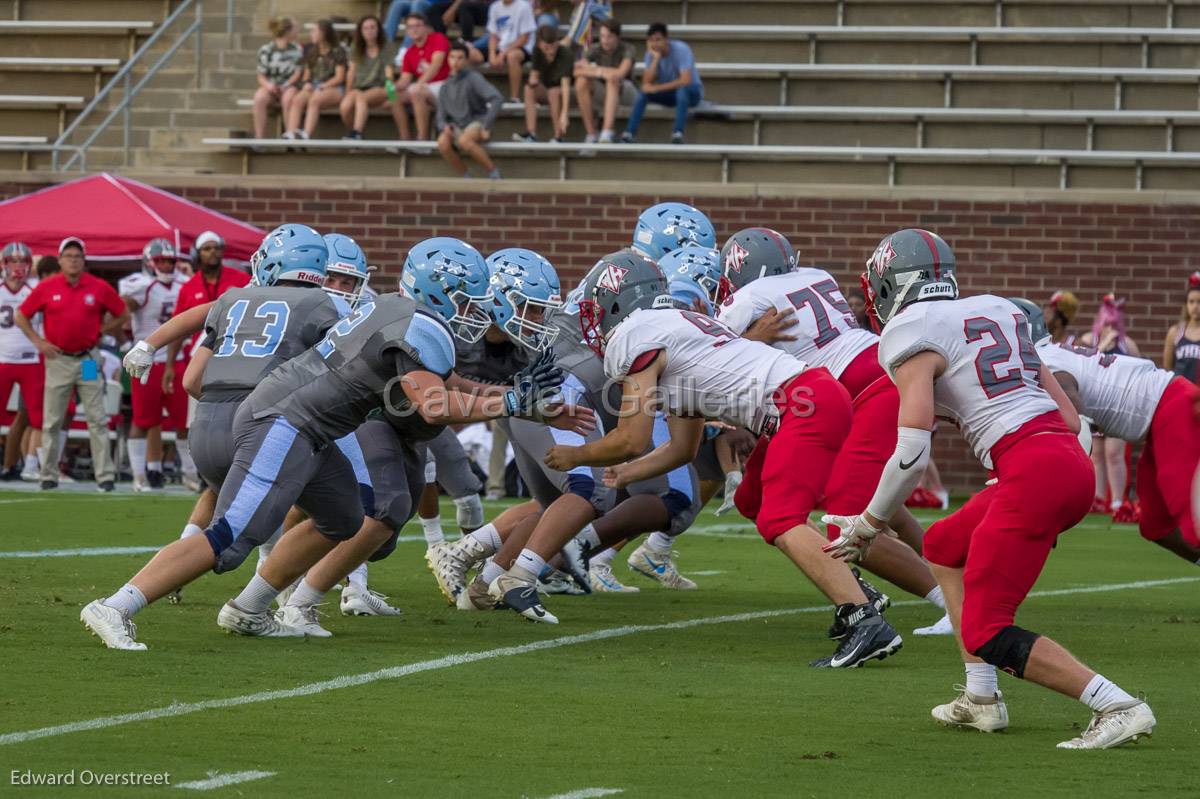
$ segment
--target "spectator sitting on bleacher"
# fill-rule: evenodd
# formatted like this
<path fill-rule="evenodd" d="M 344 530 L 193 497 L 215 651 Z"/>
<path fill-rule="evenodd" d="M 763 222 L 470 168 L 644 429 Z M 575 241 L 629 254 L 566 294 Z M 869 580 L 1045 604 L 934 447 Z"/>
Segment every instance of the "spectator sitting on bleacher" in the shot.
<path fill-rule="evenodd" d="M 519 93 L 522 83 L 523 65 L 532 52 L 536 25 L 532 8 L 528 0 L 497 0 L 489 8 L 487 26 L 488 36 L 486 62 L 494 69 L 506 69 L 509 80 L 509 96 L 511 102 L 521 102 Z M 470 53 L 471 63 L 482 64 L 485 58 L 478 48 L 472 47 Z"/>
<path fill-rule="evenodd" d="M 585 143 L 597 142 L 596 123 L 592 100 L 596 91 L 603 100 L 603 125 L 597 140 L 603 143 L 611 143 L 614 138 L 614 127 L 617 108 L 620 103 L 631 105 L 636 101 L 637 90 L 630 78 L 635 53 L 632 45 L 620 39 L 621 25 L 614 19 L 608 18 L 599 23 L 599 43 L 588 50 L 585 57 L 574 65 L 575 86 L 582 118 L 586 131 Z"/>
<path fill-rule="evenodd" d="M 369 15 L 360 19 L 356 31 L 347 77 L 349 89 L 340 103 L 340 113 L 343 121 L 349 129 L 349 133 L 343 138 L 349 140 L 361 140 L 370 109 L 383 105 L 388 101 L 388 91 L 385 85 L 395 54 L 394 45 L 384 39 L 381 23 L 377 17 Z"/>
<path fill-rule="evenodd" d="M 459 155 L 461 151 L 482 165 L 491 179 L 498 179 L 501 175 L 482 145 L 491 139 L 491 131 L 503 102 L 502 94 L 479 73 L 468 66 L 469 50 L 465 43 L 457 42 L 451 46 L 448 57 L 450 76 L 445 82 L 439 94 L 437 117 L 438 147 L 443 157 L 459 176 L 467 177 L 469 171 Z"/>
<path fill-rule="evenodd" d="M 268 109 L 273 105 L 280 106 L 282 118 L 287 119 L 289 106 L 294 98 L 303 71 L 301 65 L 302 49 L 296 42 L 296 23 L 291 17 L 277 17 L 270 20 L 269 27 L 274 40 L 261 46 L 258 51 L 257 78 L 258 86 L 253 99 L 253 121 L 255 138 L 265 138 L 266 134 Z"/>
<path fill-rule="evenodd" d="M 428 11 L 431 25 L 435 31 L 445 34 L 448 26 L 457 23 L 463 40 L 470 45 L 481 50 L 486 47 L 486 32 L 477 40 L 475 36 L 476 26 L 485 24 L 488 18 L 488 10 L 492 0 L 442 0 L 433 4 Z"/>
<path fill-rule="evenodd" d="M 425 14 L 432 4 L 430 0 L 391 0 L 384 18 L 383 27 L 387 41 L 391 42 L 395 40 L 399 29 L 400 20 L 405 20 L 410 14 Z"/>
<path fill-rule="evenodd" d="M 573 0 L 574 8 L 564 40 L 580 50 L 592 43 L 592 36 L 595 31 L 595 23 L 599 23 L 612 18 L 611 0 Z"/>
<path fill-rule="evenodd" d="M 671 140 L 675 144 L 683 144 L 688 112 L 703 99 L 703 88 L 691 49 L 686 43 L 668 38 L 667 24 L 659 22 L 647 26 L 647 50 L 640 94 L 635 103 L 625 131 L 621 136 L 621 142 L 634 142 L 648 102 L 675 108 L 675 119 Z"/>
<path fill-rule="evenodd" d="M 394 98 L 389 105 L 401 140 L 408 140 L 411 136 L 405 105 L 411 105 L 417 129 L 417 139 L 429 140 L 431 111 L 437 104 L 438 92 L 449 74 L 447 59 L 450 43 L 444 34 L 431 30 L 424 15 L 412 13 L 406 19 L 406 28 L 412 43 L 405 51 L 402 59 L 400 79 L 394 86 Z"/>
<path fill-rule="evenodd" d="M 533 56 L 531 69 L 524 91 L 526 134 L 513 134 L 514 140 L 529 143 L 538 141 L 536 134 L 538 102 L 548 102 L 554 133 L 551 143 L 561 143 L 565 137 L 568 121 L 570 85 L 575 62 L 574 50 L 561 43 L 557 27 L 544 26 L 537 29 L 537 42 Z"/>
<path fill-rule="evenodd" d="M 347 66 L 347 54 L 338 39 L 332 23 L 328 18 L 318 21 L 312 30 L 311 41 L 304 58 L 304 71 L 299 92 L 292 102 L 287 123 L 287 131 L 283 135 L 284 139 L 310 138 L 315 131 L 322 109 L 339 105 L 343 97 Z M 303 129 L 300 128 L 303 114 Z"/>

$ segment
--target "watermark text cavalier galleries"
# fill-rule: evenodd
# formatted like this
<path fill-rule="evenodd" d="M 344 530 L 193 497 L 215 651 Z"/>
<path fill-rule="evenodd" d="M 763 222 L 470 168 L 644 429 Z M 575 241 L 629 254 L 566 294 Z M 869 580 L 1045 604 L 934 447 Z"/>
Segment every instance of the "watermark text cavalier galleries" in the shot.
<path fill-rule="evenodd" d="M 37 772 L 29 770 L 12 769 L 10 773 L 10 784 L 16 786 L 160 786 L 171 785 L 171 776 L 169 772 L 140 772 L 134 771 L 112 772 L 104 772 L 87 769 L 75 769 L 59 772 Z"/>

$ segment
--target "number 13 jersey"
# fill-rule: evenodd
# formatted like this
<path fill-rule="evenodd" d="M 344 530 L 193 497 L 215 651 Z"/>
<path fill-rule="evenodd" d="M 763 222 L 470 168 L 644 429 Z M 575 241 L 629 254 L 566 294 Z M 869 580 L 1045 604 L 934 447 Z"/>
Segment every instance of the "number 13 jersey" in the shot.
<path fill-rule="evenodd" d="M 992 468 L 990 450 L 999 440 L 1033 418 L 1057 409 L 1057 404 L 1038 382 L 1041 363 L 1031 342 L 1024 314 L 1007 300 L 989 294 L 963 299 L 918 302 L 904 309 L 883 329 L 879 350 L 880 363 L 894 381 L 896 370 L 908 359 L 924 351 L 936 351 L 946 360 L 946 369 L 934 382 L 935 413 L 954 420 L 984 467 Z"/>

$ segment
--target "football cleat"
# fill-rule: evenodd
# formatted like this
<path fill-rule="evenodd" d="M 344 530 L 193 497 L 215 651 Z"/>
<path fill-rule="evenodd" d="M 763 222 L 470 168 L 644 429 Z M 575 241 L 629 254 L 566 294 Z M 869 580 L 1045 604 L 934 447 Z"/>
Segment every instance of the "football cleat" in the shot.
<path fill-rule="evenodd" d="M 294 582 L 280 591 L 275 600 L 277 607 L 281 610 L 286 606 L 292 595 L 298 586 L 302 578 L 298 578 Z"/>
<path fill-rule="evenodd" d="M 1068 749 L 1106 749 L 1116 747 L 1130 741 L 1136 741 L 1141 736 L 1151 736 L 1156 726 L 1156 719 L 1147 703 L 1139 699 L 1134 702 L 1116 706 L 1101 712 L 1096 712 L 1088 726 L 1080 736 L 1057 744 L 1057 748 Z"/>
<path fill-rule="evenodd" d="M 486 558 L 488 554 L 485 545 L 468 534 L 454 543 L 437 544 L 428 548 L 425 555 L 426 564 L 433 574 L 442 593 L 449 605 L 455 605 L 457 597 L 466 588 L 466 575 L 474 564 Z"/>
<path fill-rule="evenodd" d="M 574 580 L 565 572 L 558 570 L 554 570 L 539 579 L 538 590 L 542 593 L 548 595 L 582 595 L 591 591 L 584 592 Z"/>
<path fill-rule="evenodd" d="M 476 575 L 466 589 L 460 593 L 456 601 L 456 607 L 460 610 L 470 611 L 481 610 L 491 610 L 502 609 L 503 605 L 495 601 L 489 593 L 487 584 L 480 575 Z"/>
<path fill-rule="evenodd" d="M 575 593 L 591 593 L 592 588 L 588 576 L 588 559 L 591 552 L 579 542 L 573 539 L 563 546 L 561 552 L 563 563 L 563 570 L 576 584 L 581 591 Z"/>
<path fill-rule="evenodd" d="M 591 565 L 589 569 L 589 578 L 593 592 L 635 593 L 641 590 L 637 587 L 623 585 L 615 576 L 609 564 L 596 563 Z"/>
<path fill-rule="evenodd" d="M 152 489 L 146 476 L 144 475 L 134 475 L 132 486 L 133 491 L 139 493 L 152 491 Z"/>
<path fill-rule="evenodd" d="M 932 625 L 914 629 L 913 631 L 914 635 L 929 636 L 941 635 L 950 636 L 954 635 L 954 631 L 952 623 L 947 614 Z"/>
<path fill-rule="evenodd" d="M 488 587 L 488 592 L 493 599 L 502 603 L 525 618 L 535 622 L 557 624 L 559 620 L 543 607 L 538 595 L 536 584 L 524 581 L 505 573 L 496 578 Z"/>
<path fill-rule="evenodd" d="M 137 628 L 133 622 L 118 610 L 105 605 L 99 599 L 91 602 L 81 611 L 80 620 L 93 634 L 100 638 L 107 648 L 131 651 L 145 651 L 147 648 L 145 644 L 136 641 Z"/>
<path fill-rule="evenodd" d="M 969 693 L 963 685 L 954 685 L 959 694 L 952 702 L 934 707 L 931 712 L 933 718 L 942 725 L 954 727 L 969 727 L 985 732 L 992 732 L 1005 729 L 1009 724 L 1007 709 L 1002 695 L 998 690 L 990 699 Z"/>
<path fill-rule="evenodd" d="M 321 626 L 319 618 L 322 614 L 315 605 L 305 606 L 287 604 L 276 614 L 280 625 L 296 630 L 297 634 L 320 638 L 332 637 L 332 633 Z"/>
<path fill-rule="evenodd" d="M 1139 509 L 1132 503 L 1125 501 L 1117 508 L 1112 513 L 1112 518 L 1115 523 L 1130 524 L 1138 524 L 1140 517 Z"/>
<path fill-rule="evenodd" d="M 361 589 L 351 583 L 342 592 L 340 602 L 341 614 L 349 616 L 394 616 L 402 614 L 402 610 L 389 604 L 385 595 L 368 589 Z"/>
<path fill-rule="evenodd" d="M 146 479 L 151 489 L 160 489 L 164 487 L 165 483 L 163 472 L 156 470 L 148 470 L 146 474 Z"/>
<path fill-rule="evenodd" d="M 1094 497 L 1093 503 L 1089 513 L 1109 514 L 1111 511 L 1109 505 L 1104 497 Z"/>
<path fill-rule="evenodd" d="M 852 573 L 857 581 L 868 602 L 874 606 L 877 612 L 881 613 L 889 607 L 891 603 L 890 597 L 879 590 L 868 581 L 863 578 L 858 568 L 851 568 Z M 849 629 L 835 608 L 835 616 L 834 621 L 827 632 L 827 637 L 833 640 L 839 640 L 845 636 Z"/>
<path fill-rule="evenodd" d="M 643 542 L 629 557 L 627 562 L 629 567 L 634 571 L 656 580 L 666 587 L 678 590 L 694 590 L 698 587 L 695 582 L 683 576 L 679 573 L 673 560 L 674 553 L 669 550 L 658 551 L 650 549 Z"/>
<path fill-rule="evenodd" d="M 232 600 L 224 605 L 218 614 L 217 625 L 231 633 L 253 637 L 302 637 L 305 633 L 301 630 L 282 624 L 274 612 L 268 611 L 249 613 L 236 606 Z"/>
<path fill-rule="evenodd" d="M 169 604 L 176 605 L 182 604 L 182 588 L 178 588 L 167 594 L 166 598 Z"/>
<path fill-rule="evenodd" d="M 848 627 L 848 632 L 839 642 L 837 648 L 832 656 L 814 661 L 809 665 L 818 668 L 857 668 L 872 659 L 883 659 L 902 648 L 902 639 L 869 602 L 856 606 L 848 603 L 837 607 L 837 614 Z"/>

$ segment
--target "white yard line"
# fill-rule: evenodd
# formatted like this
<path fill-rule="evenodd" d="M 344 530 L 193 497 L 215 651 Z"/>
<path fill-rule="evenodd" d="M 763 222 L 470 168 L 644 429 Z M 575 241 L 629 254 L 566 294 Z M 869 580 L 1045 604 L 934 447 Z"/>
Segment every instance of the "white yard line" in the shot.
<path fill-rule="evenodd" d="M 173 704 L 137 712 L 108 716 L 0 735 L 0 746 L 79 732 L 109 728 L 133 723 L 192 714 L 197 712 L 316 695 L 332 690 L 354 687 L 472 663 L 650 632 L 682 630 L 696 627 L 749 621 L 807 613 L 828 613 L 831 606 L 825 604 L 811 607 L 770 610 L 692 619 L 654 625 L 631 625 L 548 639 L 527 644 L 459 654 L 352 675 L 345 675 L 288 689 L 273 690 L 219 699 Z M 1200 577 L 1179 578 L 1066 588 L 1031 592 L 1031 598 L 1161 587 L 1198 582 Z M 924 599 L 894 602 L 893 607 L 927 605 Z M 140 657 L 136 655 L 117 655 L 113 657 Z"/>
<path fill-rule="evenodd" d="M 277 772 L 261 771 L 245 771 L 236 773 L 220 774 L 210 772 L 211 776 L 207 779 L 176 784 L 174 788 L 206 791 L 273 776 Z"/>
<path fill-rule="evenodd" d="M 615 788 L 592 787 L 590 788 L 584 788 L 569 792 L 546 797 L 546 799 L 596 799 L 607 796 L 623 793 L 625 789 Z"/>
<path fill-rule="evenodd" d="M 129 547 L 103 547 L 68 549 L 54 549 L 31 551 L 0 551 L 0 559 L 61 557 L 123 555 L 155 553 L 162 547 L 154 546 L 131 546 Z"/>
<path fill-rule="evenodd" d="M 696 576 L 713 576 L 722 574 L 726 573 L 722 570 L 703 570 L 699 571 L 688 571 L 688 574 Z"/>

